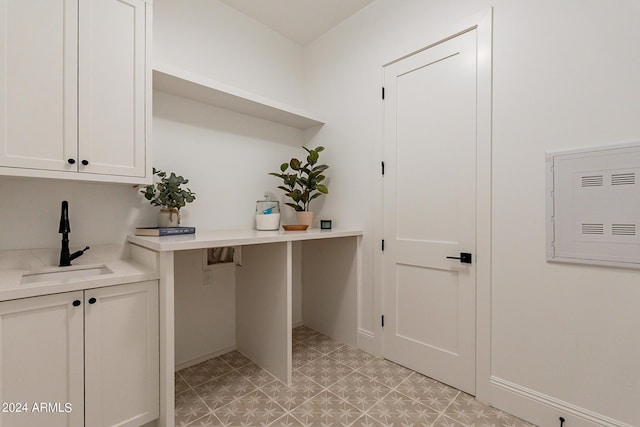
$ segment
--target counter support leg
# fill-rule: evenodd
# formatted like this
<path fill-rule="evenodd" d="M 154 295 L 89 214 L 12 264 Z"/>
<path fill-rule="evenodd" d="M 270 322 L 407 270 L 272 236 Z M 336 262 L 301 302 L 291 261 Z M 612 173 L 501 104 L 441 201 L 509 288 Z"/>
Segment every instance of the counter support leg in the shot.
<path fill-rule="evenodd" d="M 292 352 L 292 242 L 274 243 L 242 246 L 242 266 L 237 268 L 236 281 L 236 345 L 238 350 L 287 385 L 291 384 Z"/>
<path fill-rule="evenodd" d="M 174 381 L 175 371 L 175 351 L 174 347 L 175 343 L 174 328 L 174 252 L 160 252 L 160 279 L 159 296 L 160 318 L 160 414 L 159 427 L 169 427 L 174 426 L 175 414 L 175 385 Z"/>
<path fill-rule="evenodd" d="M 358 238 L 350 237 L 343 238 L 311 240 L 303 242 L 302 271 L 302 311 L 304 324 L 308 327 L 352 346 L 357 346 L 358 317 L 358 302 L 359 270 L 358 266 L 359 252 Z"/>

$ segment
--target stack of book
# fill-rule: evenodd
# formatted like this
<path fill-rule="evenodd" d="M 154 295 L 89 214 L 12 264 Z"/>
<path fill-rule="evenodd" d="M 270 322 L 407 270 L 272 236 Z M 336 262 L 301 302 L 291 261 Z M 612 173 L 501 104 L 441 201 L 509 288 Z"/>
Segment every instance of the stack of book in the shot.
<path fill-rule="evenodd" d="M 142 236 L 169 236 L 174 235 L 195 234 L 195 227 L 185 226 L 180 226 L 176 227 L 140 227 L 135 229 L 135 235 Z"/>

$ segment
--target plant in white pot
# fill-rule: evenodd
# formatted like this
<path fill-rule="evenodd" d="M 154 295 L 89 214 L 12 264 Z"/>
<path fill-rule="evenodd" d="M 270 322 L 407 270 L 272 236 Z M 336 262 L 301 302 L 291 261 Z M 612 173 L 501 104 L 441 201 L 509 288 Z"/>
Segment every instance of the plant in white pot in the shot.
<path fill-rule="evenodd" d="M 158 217 L 158 227 L 177 227 L 180 223 L 180 209 L 195 200 L 196 196 L 189 188 L 182 188 L 182 185 L 187 184 L 189 180 L 177 175 L 173 172 L 169 173 L 153 168 L 153 174 L 158 176 L 160 180 L 153 184 L 145 186 L 141 191 L 146 199 L 149 200 L 152 205 L 161 207 Z"/>
<path fill-rule="evenodd" d="M 292 158 L 288 163 L 283 163 L 280 167 L 280 172 L 271 172 L 270 175 L 280 178 L 284 184 L 277 187 L 284 191 L 286 196 L 293 201 L 284 203 L 293 208 L 296 212 L 298 224 L 311 226 L 313 222 L 313 213 L 310 209 L 310 202 L 324 194 L 328 194 L 328 188 L 323 182 L 326 177 L 323 173 L 329 166 L 322 164 L 318 164 L 319 157 L 319 153 L 323 151 L 325 147 L 319 146 L 314 149 L 310 149 L 306 147 L 302 147 L 307 153 L 306 164 L 296 158 Z"/>

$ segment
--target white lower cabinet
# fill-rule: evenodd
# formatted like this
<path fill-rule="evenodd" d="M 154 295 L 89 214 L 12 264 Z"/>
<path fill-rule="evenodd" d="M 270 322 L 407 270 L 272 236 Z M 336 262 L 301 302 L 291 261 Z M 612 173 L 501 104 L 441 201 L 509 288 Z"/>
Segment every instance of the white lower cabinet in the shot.
<path fill-rule="evenodd" d="M 80 426 L 84 424 L 83 312 L 81 303 L 74 307 L 74 301 L 83 302 L 83 291 L 0 302 L 0 400 L 3 406 L 0 410 L 0 423 L 1 427 L 62 426 Z M 67 403 L 71 404 L 70 412 L 37 412 L 34 408 L 40 409 L 42 403 L 61 404 L 64 410 Z"/>
<path fill-rule="evenodd" d="M 141 426 L 159 417 L 159 344 L 158 281 L 142 282 L 0 302 L 0 417 L 0 427 L 45 426 Z"/>
<path fill-rule="evenodd" d="M 85 408 L 86 426 L 139 426 L 159 417 L 159 325 L 158 302 L 158 281 L 153 281 L 110 287 L 98 288 L 85 291 Z"/>

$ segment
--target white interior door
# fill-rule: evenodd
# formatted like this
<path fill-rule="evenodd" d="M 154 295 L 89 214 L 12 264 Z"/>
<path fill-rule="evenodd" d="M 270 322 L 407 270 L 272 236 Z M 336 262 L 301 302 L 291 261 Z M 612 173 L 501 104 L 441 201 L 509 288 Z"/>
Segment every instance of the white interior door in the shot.
<path fill-rule="evenodd" d="M 475 394 L 475 308 L 476 278 L 474 260 L 476 241 L 476 32 L 472 30 L 387 66 L 384 70 L 385 99 L 384 104 L 384 157 L 386 169 L 384 179 L 384 238 L 383 269 L 384 357 L 469 393 Z M 446 257 L 459 257 L 462 252 L 472 254 L 472 264 Z"/>

